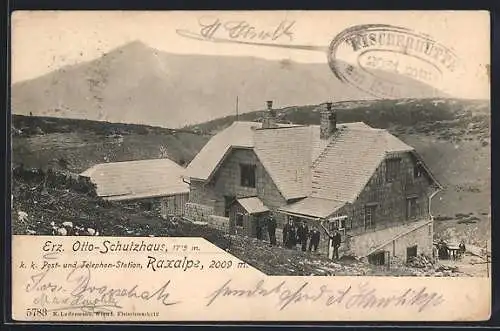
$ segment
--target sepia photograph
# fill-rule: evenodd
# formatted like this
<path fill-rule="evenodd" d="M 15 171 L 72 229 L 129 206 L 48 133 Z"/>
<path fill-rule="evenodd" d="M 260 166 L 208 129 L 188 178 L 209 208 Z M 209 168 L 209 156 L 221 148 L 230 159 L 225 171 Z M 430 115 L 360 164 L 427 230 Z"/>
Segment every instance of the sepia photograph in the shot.
<path fill-rule="evenodd" d="M 176 25 L 157 20 L 147 23 L 148 13 L 106 13 L 23 12 L 13 14 L 12 67 L 12 230 L 15 235 L 150 237 L 201 237 L 268 275 L 299 276 L 401 276 L 488 277 L 491 257 L 489 63 L 469 63 L 478 56 L 460 54 L 443 42 L 413 29 L 383 24 L 356 24 L 333 35 L 322 44 L 300 38 L 305 35 L 299 15 L 262 15 L 261 23 L 253 26 L 250 13 L 208 13 L 177 17 Z M 452 76 L 465 64 L 469 65 L 467 88 L 456 88 L 449 84 L 466 84 Z M 488 61 L 488 52 L 484 45 L 481 61 Z"/>
<path fill-rule="evenodd" d="M 11 163 L 12 309 L 14 321 L 362 321 L 408 321 L 485 320 L 491 312 L 491 179 L 490 32 L 488 11 L 416 11 L 202 11 L 17 11 L 11 15 Z"/>
<path fill-rule="evenodd" d="M 491 309 L 491 173 L 490 22 L 489 12 L 471 11 L 15 11 L 11 17 L 11 162 L 12 318 L 17 321 L 368 321 L 472 321 L 489 319 Z"/>

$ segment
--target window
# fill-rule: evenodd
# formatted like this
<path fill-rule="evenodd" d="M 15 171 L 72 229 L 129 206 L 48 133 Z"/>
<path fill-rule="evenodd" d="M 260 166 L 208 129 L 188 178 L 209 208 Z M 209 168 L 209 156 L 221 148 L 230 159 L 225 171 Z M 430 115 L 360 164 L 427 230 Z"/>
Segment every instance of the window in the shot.
<path fill-rule="evenodd" d="M 412 258 L 418 257 L 417 256 L 417 246 L 415 245 L 416 246 L 407 247 L 407 262 L 410 262 Z"/>
<path fill-rule="evenodd" d="M 407 218 L 408 220 L 415 219 L 418 217 L 418 210 L 419 212 L 418 203 L 418 198 L 416 197 L 409 197 L 411 198 L 407 198 L 406 211 Z"/>
<path fill-rule="evenodd" d="M 230 213 L 230 208 L 235 199 L 235 197 L 233 196 L 224 196 L 224 215 L 225 217 L 229 217 Z"/>
<path fill-rule="evenodd" d="M 241 164 L 240 165 L 240 175 L 241 173 L 240 185 L 244 187 L 250 187 L 255 188 L 255 171 L 256 167 L 255 165 Z"/>
<path fill-rule="evenodd" d="M 375 228 L 375 212 L 376 206 L 375 204 L 373 205 L 366 205 L 365 208 L 365 229 Z"/>
<path fill-rule="evenodd" d="M 386 180 L 387 182 L 391 182 L 395 180 L 399 177 L 401 159 L 399 158 L 392 158 L 386 160 Z"/>
<path fill-rule="evenodd" d="M 417 163 L 414 168 L 414 177 L 417 178 L 421 177 L 423 173 L 423 168 L 421 164 L 419 163 Z"/>
<path fill-rule="evenodd" d="M 345 229 L 346 227 L 346 219 L 343 219 L 339 221 L 339 229 Z"/>
<path fill-rule="evenodd" d="M 237 213 L 236 216 L 236 226 L 241 227 L 243 227 L 243 214 L 239 213 Z"/>
<path fill-rule="evenodd" d="M 332 231 L 335 229 L 339 230 L 341 233 L 345 233 L 345 231 L 347 228 L 347 217 L 341 217 L 341 218 L 329 221 L 329 230 Z"/>

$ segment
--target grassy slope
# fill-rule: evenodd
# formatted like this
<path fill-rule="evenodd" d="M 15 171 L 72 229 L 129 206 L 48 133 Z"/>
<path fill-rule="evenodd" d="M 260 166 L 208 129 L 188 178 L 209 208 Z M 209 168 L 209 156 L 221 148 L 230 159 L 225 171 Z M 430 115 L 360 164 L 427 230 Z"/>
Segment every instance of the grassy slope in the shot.
<path fill-rule="evenodd" d="M 67 161 L 69 170 L 80 173 L 96 163 L 123 161 L 163 157 L 167 156 L 180 164 L 187 163 L 191 160 L 207 141 L 209 137 L 189 131 L 173 130 L 164 128 L 91 121 L 29 116 L 13 115 L 12 127 L 23 132 L 15 135 L 12 140 L 14 165 L 22 163 L 27 167 L 45 168 L 50 165 L 57 168 L 61 158 Z M 121 134 L 123 141 L 111 137 L 112 134 Z M 162 153 L 162 148 L 166 148 L 166 154 Z"/>

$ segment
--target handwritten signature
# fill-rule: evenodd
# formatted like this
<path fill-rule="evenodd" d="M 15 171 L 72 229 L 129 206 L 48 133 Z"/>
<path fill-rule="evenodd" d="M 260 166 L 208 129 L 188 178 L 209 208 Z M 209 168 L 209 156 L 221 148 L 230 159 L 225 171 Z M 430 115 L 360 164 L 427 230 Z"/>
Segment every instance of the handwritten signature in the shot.
<path fill-rule="evenodd" d="M 230 279 L 219 288 L 206 297 L 207 301 L 206 306 L 210 306 L 216 302 L 221 300 L 225 297 L 237 298 L 241 299 L 259 297 L 277 297 L 279 310 L 283 310 L 288 306 L 299 303 L 316 302 L 322 303 L 326 306 L 337 305 L 343 305 L 346 309 L 357 308 L 364 308 L 411 307 L 415 307 L 419 313 L 428 308 L 440 305 L 444 302 L 443 296 L 436 292 L 429 292 L 425 286 L 419 289 L 408 288 L 396 295 L 386 295 L 379 289 L 370 286 L 369 283 L 365 283 L 355 288 L 351 286 L 336 290 L 329 288 L 326 284 L 315 288 L 306 282 L 294 287 L 287 286 L 287 282 L 283 281 L 276 285 L 266 286 L 265 280 L 260 280 L 251 287 L 241 288 L 236 288 Z"/>
<path fill-rule="evenodd" d="M 283 39 L 287 41 L 293 41 L 294 35 L 293 28 L 296 23 L 295 21 L 283 20 L 274 25 L 272 28 L 268 29 L 258 27 L 244 20 L 236 21 L 223 21 L 216 17 L 211 17 L 205 16 L 198 19 L 199 29 L 197 33 L 185 30 L 177 30 L 177 33 L 184 36 L 199 39 L 215 41 L 221 41 L 230 40 L 242 42 L 247 41 L 257 42 L 260 41 L 279 41 Z"/>
<path fill-rule="evenodd" d="M 49 310 L 47 311 L 80 310 L 87 312 L 108 312 L 114 309 L 118 309 L 122 308 L 118 300 L 123 298 L 150 301 L 154 300 L 159 301 L 166 306 L 171 306 L 180 303 L 180 301 L 171 301 L 168 289 L 171 285 L 171 280 L 166 281 L 163 285 L 156 289 L 150 290 L 141 289 L 139 284 L 136 284 L 124 287 L 114 287 L 106 285 L 96 285 L 92 283 L 91 273 L 89 268 L 74 268 L 67 275 L 64 282 L 60 283 L 51 279 L 51 268 L 33 275 L 25 288 L 26 292 L 36 293 L 33 304 Z"/>

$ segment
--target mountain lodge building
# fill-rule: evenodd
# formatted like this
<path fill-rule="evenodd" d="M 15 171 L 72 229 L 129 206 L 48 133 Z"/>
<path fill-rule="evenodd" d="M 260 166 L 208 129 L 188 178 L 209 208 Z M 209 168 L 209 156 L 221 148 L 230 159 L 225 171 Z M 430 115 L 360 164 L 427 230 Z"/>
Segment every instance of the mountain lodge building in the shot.
<path fill-rule="evenodd" d="M 267 101 L 268 112 L 262 122 L 245 122 L 237 121 L 211 138 L 189 165 L 186 172 L 190 183 L 189 201 L 186 205 L 186 215 L 195 220 L 207 221 L 213 226 L 225 229 L 229 232 L 255 237 L 259 226 L 267 236 L 265 221 L 270 212 L 278 222 L 277 237 L 280 243 L 282 226 L 289 220 L 306 222 L 309 228 L 316 227 L 322 232 L 319 252 L 331 255 L 332 251 L 329 238 L 321 227 L 340 230 L 342 237 L 341 253 L 368 258 L 384 265 L 395 255 L 404 260 L 421 253 L 432 255 L 433 223 L 430 211 L 431 198 L 441 187 L 415 150 L 385 130 L 373 128 L 361 122 L 337 124 L 337 114 L 331 103 L 324 104 L 315 110 L 321 113 L 320 125 L 277 124 L 271 102 Z"/>

